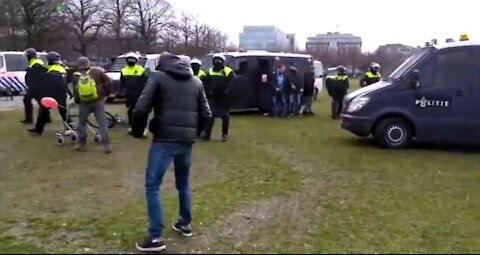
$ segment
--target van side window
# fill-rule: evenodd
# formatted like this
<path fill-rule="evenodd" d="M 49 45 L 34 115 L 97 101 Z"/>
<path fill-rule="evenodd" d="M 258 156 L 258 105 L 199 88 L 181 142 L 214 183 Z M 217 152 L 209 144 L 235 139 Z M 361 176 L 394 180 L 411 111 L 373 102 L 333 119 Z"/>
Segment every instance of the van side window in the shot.
<path fill-rule="evenodd" d="M 145 69 L 148 68 L 151 70 L 155 70 L 155 60 L 153 59 L 148 59 L 145 64 Z"/>
<path fill-rule="evenodd" d="M 236 62 L 235 65 L 234 69 L 235 73 L 239 75 L 245 75 L 248 69 L 248 59 L 244 58 L 239 58 L 234 62 Z"/>
<path fill-rule="evenodd" d="M 440 87 L 457 87 L 458 85 L 465 86 L 469 86 L 475 74 L 475 65 L 474 58 L 471 57 L 474 52 L 470 49 L 457 49 L 441 52 L 437 55 L 433 80 L 433 85 Z"/>
<path fill-rule="evenodd" d="M 4 66 L 4 59 L 3 55 L 0 55 L 0 68 L 3 68 Z"/>

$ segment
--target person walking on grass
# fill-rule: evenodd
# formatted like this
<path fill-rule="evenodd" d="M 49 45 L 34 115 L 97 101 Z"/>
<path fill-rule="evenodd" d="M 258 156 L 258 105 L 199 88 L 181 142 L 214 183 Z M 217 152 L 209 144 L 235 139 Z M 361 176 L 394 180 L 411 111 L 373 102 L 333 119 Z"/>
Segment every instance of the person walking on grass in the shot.
<path fill-rule="evenodd" d="M 104 152 L 108 154 L 112 152 L 109 143 L 108 129 L 105 114 L 105 100 L 109 95 L 111 91 L 112 83 L 111 79 L 107 76 L 103 68 L 97 67 L 91 67 L 89 59 L 86 57 L 81 57 L 77 60 L 78 70 L 74 75 L 74 86 L 75 101 L 79 106 L 78 139 L 75 149 L 78 151 L 86 151 L 87 131 L 87 120 L 89 115 L 93 113 L 99 126 L 100 139 Z"/>
<path fill-rule="evenodd" d="M 314 94 L 315 88 L 315 75 L 314 70 L 315 72 L 314 66 L 311 66 L 309 70 L 304 74 L 304 86 L 302 104 L 303 102 L 303 112 L 301 112 L 305 115 L 314 115 L 312 108 Z"/>
<path fill-rule="evenodd" d="M 134 138 L 143 138 L 143 132 L 147 125 L 149 113 L 153 110 L 154 116 L 149 125 L 149 129 L 153 134 L 153 140 L 149 152 L 145 177 L 145 191 L 149 223 L 148 236 L 143 242 L 136 242 L 136 248 L 142 252 L 156 252 L 164 250 L 166 246 L 162 239 L 164 225 L 162 205 L 159 198 L 160 186 L 164 176 L 171 163 L 174 162 L 175 181 L 179 199 L 179 214 L 178 221 L 172 225 L 173 229 L 185 236 L 192 236 L 192 231 L 190 225 L 192 220 L 191 211 L 189 178 L 192 161 L 192 147 L 197 137 L 197 130 L 200 117 L 205 121 L 209 121 L 212 115 L 202 83 L 199 79 L 195 77 L 188 63 L 181 60 L 178 56 L 168 53 L 163 53 L 160 57 L 156 71 L 150 73 L 144 90 L 139 98 L 133 111 L 132 134 Z"/>

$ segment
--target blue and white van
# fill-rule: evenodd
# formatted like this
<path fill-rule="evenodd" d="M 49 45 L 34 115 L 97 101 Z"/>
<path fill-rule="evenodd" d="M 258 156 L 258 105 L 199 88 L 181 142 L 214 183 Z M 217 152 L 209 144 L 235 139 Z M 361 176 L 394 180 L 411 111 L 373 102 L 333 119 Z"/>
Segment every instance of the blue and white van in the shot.
<path fill-rule="evenodd" d="M 358 90 L 345 96 L 341 127 L 359 136 L 364 137 L 372 135 L 380 144 L 388 148 L 407 148 L 413 140 L 428 143 L 447 143 L 479 146 L 480 142 L 480 42 L 468 41 L 461 41 L 426 47 L 421 49 L 409 58 L 387 77 L 376 83 Z"/>

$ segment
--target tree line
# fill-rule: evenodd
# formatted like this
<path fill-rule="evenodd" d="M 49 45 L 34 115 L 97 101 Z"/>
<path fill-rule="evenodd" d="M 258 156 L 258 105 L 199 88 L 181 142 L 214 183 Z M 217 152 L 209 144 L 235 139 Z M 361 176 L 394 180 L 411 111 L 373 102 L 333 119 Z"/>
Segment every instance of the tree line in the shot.
<path fill-rule="evenodd" d="M 99 59 L 111 57 L 130 51 L 139 51 L 143 53 L 166 51 L 193 56 L 198 56 L 211 52 L 225 49 L 228 38 L 225 33 L 209 25 L 202 22 L 196 17 L 183 12 L 178 14 L 172 5 L 165 0 L 0 0 L 0 50 L 23 50 L 28 47 L 33 47 L 39 50 L 49 51 L 54 50 L 59 52 L 67 59 L 72 59 L 81 55 Z"/>

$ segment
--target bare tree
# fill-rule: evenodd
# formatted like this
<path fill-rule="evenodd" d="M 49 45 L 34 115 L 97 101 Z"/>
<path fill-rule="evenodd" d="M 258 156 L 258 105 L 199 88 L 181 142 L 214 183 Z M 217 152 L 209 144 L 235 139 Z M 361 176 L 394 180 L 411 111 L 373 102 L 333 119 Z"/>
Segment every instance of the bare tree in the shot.
<path fill-rule="evenodd" d="M 85 56 L 87 55 L 88 48 L 92 43 L 96 41 L 101 30 L 101 29 L 105 24 L 101 15 L 102 3 L 98 0 L 69 0 L 66 5 L 67 19 L 68 24 L 71 28 L 73 36 L 73 47 L 74 51 L 78 52 Z"/>
<path fill-rule="evenodd" d="M 54 36 L 56 15 L 55 11 L 56 1 L 52 0 L 37 0 L 33 1 L 27 0 L 21 0 L 12 2 L 13 6 L 10 6 L 11 10 L 15 10 L 11 14 L 21 18 L 21 30 L 25 36 L 25 46 L 32 47 L 42 48 L 46 46 L 49 39 L 54 39 L 50 36 Z M 10 20 L 15 19 L 15 17 L 11 15 Z M 19 11 L 15 11 L 16 8 Z"/>
<path fill-rule="evenodd" d="M 207 26 L 204 24 L 200 22 L 198 18 L 196 18 L 192 29 L 193 33 L 194 47 L 198 49 L 199 48 L 201 47 L 201 43 L 202 37 L 204 34 Z"/>
<path fill-rule="evenodd" d="M 132 10 L 132 0 L 104 0 L 104 14 L 105 28 L 108 35 L 112 35 L 118 43 L 122 38 L 126 32 L 127 24 L 127 20 Z"/>
<path fill-rule="evenodd" d="M 182 39 L 182 43 L 184 44 L 186 54 L 189 54 L 189 47 L 191 39 L 191 38 L 194 34 L 193 26 L 194 18 L 190 15 L 186 13 L 182 12 L 179 23 L 178 24 L 178 29 Z"/>
<path fill-rule="evenodd" d="M 164 0 L 133 0 L 132 9 L 132 16 L 128 21 L 130 29 L 142 39 L 144 45 L 144 49 L 148 51 L 165 35 L 172 24 L 174 13 L 172 6 Z"/>
<path fill-rule="evenodd" d="M 21 49 L 23 45 L 18 44 L 20 33 L 23 29 L 21 17 L 21 7 L 16 0 L 3 0 L 0 6 L 0 34 L 2 38 L 0 41 L 0 47 L 8 49 Z"/>
<path fill-rule="evenodd" d="M 223 50 L 226 46 L 227 38 L 225 34 L 193 17 L 184 13 L 176 20 L 174 16 L 174 8 L 165 0 L 0 0 L 0 48 L 5 49 L 22 50 L 26 47 L 34 47 L 40 50 L 55 50 L 71 60 L 81 54 L 94 58 L 111 56 L 127 50 L 156 51 L 163 50 L 197 56 L 214 51 Z"/>

